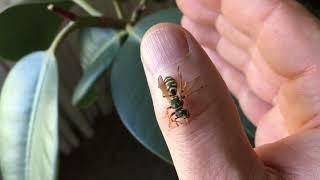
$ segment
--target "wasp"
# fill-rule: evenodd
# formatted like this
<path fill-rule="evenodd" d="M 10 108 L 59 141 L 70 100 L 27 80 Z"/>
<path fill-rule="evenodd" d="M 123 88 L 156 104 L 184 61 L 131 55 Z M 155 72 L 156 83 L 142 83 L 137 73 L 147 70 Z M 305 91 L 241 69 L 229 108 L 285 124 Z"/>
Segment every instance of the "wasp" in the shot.
<path fill-rule="evenodd" d="M 178 80 L 175 79 L 171 76 L 167 76 L 163 79 L 164 78 L 160 75 L 158 78 L 158 86 L 161 90 L 164 98 L 165 98 L 169 101 L 170 105 L 167 109 L 167 113 L 169 121 L 169 127 L 171 127 L 171 123 L 176 123 L 177 127 L 179 124 L 183 124 L 183 120 L 188 124 L 189 122 L 190 113 L 189 110 L 184 107 L 184 99 L 189 96 L 193 93 L 204 87 L 201 86 L 198 90 L 194 91 L 190 91 L 194 83 L 198 80 L 200 76 L 196 78 L 189 82 L 184 82 L 179 67 L 178 68 Z M 171 113 L 168 112 L 171 110 L 175 111 Z"/>

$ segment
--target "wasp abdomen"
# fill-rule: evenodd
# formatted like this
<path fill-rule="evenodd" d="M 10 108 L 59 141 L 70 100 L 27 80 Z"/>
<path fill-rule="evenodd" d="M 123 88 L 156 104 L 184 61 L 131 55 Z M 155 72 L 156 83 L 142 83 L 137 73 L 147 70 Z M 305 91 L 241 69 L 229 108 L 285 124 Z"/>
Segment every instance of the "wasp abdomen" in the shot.
<path fill-rule="evenodd" d="M 175 96 L 177 93 L 177 83 L 175 79 L 174 79 L 170 76 L 169 76 L 165 78 L 164 81 L 167 91 L 171 93 L 170 94 L 171 96 Z"/>

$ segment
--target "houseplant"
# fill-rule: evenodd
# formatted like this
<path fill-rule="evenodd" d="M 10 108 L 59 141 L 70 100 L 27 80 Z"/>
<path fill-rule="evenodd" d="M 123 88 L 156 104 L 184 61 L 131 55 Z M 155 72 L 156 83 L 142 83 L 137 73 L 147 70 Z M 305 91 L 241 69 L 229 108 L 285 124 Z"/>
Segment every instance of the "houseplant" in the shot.
<path fill-rule="evenodd" d="M 118 18 L 105 17 L 85 1 L 75 0 L 73 1 L 88 12 L 90 16 L 78 15 L 68 10 L 69 4 L 54 5 L 50 4 L 47 8 L 58 16 L 62 16 L 69 23 L 57 34 L 51 44 L 49 38 L 59 26 L 59 21 L 55 20 L 47 26 L 48 35 L 40 42 L 18 48 L 13 47 L 7 44 L 14 41 L 8 38 L 2 41 L 5 45 L 0 46 L 0 55 L 11 60 L 19 60 L 8 76 L 2 90 L 0 104 L 0 131 L 1 137 L 0 156 L 0 164 L 5 179 L 54 179 L 57 159 L 58 135 L 58 82 L 56 58 L 55 54 L 58 46 L 68 33 L 78 28 L 82 29 L 81 38 L 81 55 L 80 62 L 84 71 L 83 76 L 75 90 L 72 102 L 76 106 L 88 106 L 96 97 L 95 91 L 93 87 L 98 77 L 102 76 L 104 72 L 109 71 L 111 75 L 110 87 L 115 107 L 122 121 L 133 135 L 150 150 L 166 161 L 170 162 L 170 156 L 155 120 L 150 97 L 140 60 L 139 48 L 142 35 L 152 25 L 162 21 L 178 23 L 181 15 L 177 9 L 168 9 L 141 18 L 141 13 L 147 4 L 145 0 L 138 1 L 129 18 L 124 18 L 118 1 L 113 1 Z M 2 9 L 4 18 L 8 18 L 8 11 L 18 4 L 8 4 Z M 254 129 L 252 125 L 244 123 L 250 139 L 254 138 Z M 50 47 L 44 51 L 30 52 L 38 48 L 47 48 L 46 44 Z M 31 0 L 23 3 L 36 3 Z M 242 113 L 244 122 L 248 122 Z M 87 38 L 91 36 L 96 38 Z"/>

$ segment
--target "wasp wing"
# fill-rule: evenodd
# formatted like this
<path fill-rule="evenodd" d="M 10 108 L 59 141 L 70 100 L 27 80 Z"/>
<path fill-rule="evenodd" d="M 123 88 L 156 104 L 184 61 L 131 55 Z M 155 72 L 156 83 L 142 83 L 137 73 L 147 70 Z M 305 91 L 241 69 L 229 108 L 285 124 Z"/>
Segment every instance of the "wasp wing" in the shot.
<path fill-rule="evenodd" d="M 179 65 L 177 70 L 178 72 L 178 86 L 177 90 L 178 88 L 178 93 L 179 95 L 183 94 L 183 91 L 184 87 L 183 86 L 185 85 L 182 85 L 186 82 L 183 82 L 182 75 L 181 70 L 180 72 L 180 68 Z"/>
<path fill-rule="evenodd" d="M 164 97 L 168 98 L 170 96 L 168 92 L 163 79 L 161 75 L 158 77 L 158 86 L 162 92 L 163 96 Z"/>
<path fill-rule="evenodd" d="M 196 84 L 200 82 L 200 76 L 197 76 L 197 77 L 189 81 L 184 83 L 184 86 L 181 92 L 181 96 L 185 96 L 185 97 L 189 96 L 193 93 L 198 91 L 199 90 L 203 88 L 203 86 L 198 87 L 195 86 Z M 195 87 L 197 88 L 195 89 L 194 89 Z"/>

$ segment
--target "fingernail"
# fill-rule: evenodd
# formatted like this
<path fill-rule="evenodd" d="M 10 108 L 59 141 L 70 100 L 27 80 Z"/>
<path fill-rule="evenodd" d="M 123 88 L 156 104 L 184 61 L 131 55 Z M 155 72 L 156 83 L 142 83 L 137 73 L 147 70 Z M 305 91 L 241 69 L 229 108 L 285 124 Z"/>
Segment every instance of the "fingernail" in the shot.
<path fill-rule="evenodd" d="M 160 70 L 162 68 L 167 67 L 171 65 L 176 63 L 189 54 L 188 38 L 185 33 L 181 28 L 173 26 L 168 26 L 155 30 L 146 34 L 142 41 L 141 47 L 141 51 L 142 59 L 144 65 L 147 70 L 153 74 Z"/>

